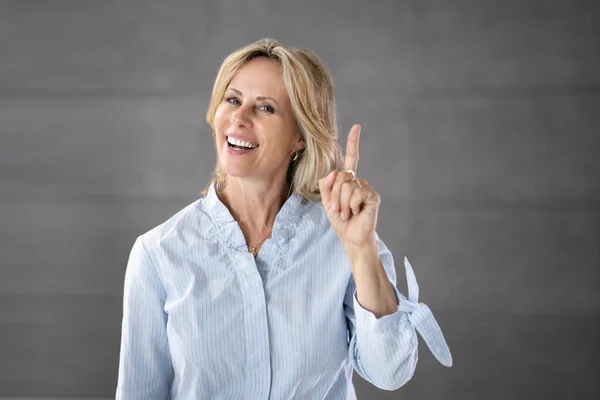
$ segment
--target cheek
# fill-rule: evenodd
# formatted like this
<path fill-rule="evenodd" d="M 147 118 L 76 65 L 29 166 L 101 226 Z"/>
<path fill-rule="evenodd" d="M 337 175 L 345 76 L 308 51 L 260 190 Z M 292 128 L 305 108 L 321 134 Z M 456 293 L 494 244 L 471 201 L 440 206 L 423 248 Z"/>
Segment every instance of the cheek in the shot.
<path fill-rule="evenodd" d="M 223 129 L 224 125 L 226 124 L 229 119 L 227 107 L 223 105 L 222 105 L 217 108 L 214 118 L 214 120 L 215 130 L 218 132 Z"/>
<path fill-rule="evenodd" d="M 214 137 L 215 143 L 217 147 L 217 151 L 220 152 L 221 148 L 225 141 L 224 133 L 226 128 L 226 124 L 228 120 L 226 114 L 226 110 L 221 105 L 217 110 L 215 114 L 213 123 L 214 127 Z"/>

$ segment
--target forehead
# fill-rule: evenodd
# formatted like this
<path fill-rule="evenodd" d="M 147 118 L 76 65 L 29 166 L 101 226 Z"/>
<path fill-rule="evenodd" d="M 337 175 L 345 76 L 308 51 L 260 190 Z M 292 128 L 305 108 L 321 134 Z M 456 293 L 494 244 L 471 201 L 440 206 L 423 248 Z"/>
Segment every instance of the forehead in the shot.
<path fill-rule="evenodd" d="M 241 91 L 244 95 L 253 96 L 269 96 L 281 100 L 287 99 L 287 92 L 284 85 L 282 70 L 280 63 L 274 60 L 263 57 L 258 57 L 249 61 L 241 67 L 233 78 L 228 87 L 232 87 Z"/>

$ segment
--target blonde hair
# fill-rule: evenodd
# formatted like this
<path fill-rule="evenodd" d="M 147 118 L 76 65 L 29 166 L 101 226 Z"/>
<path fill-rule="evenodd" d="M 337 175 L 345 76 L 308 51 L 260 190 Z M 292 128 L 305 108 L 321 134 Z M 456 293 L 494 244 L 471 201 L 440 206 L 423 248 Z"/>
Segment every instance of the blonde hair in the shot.
<path fill-rule="evenodd" d="M 213 138 L 215 136 L 214 119 L 217 110 L 223 99 L 225 91 L 233 78 L 242 66 L 254 58 L 265 57 L 279 62 L 282 67 L 283 79 L 298 130 L 304 141 L 305 149 L 301 151 L 296 161 L 291 161 L 288 171 L 288 182 L 290 194 L 295 193 L 309 200 L 320 201 L 318 180 L 334 169 L 341 167 L 341 150 L 338 140 L 339 136 L 337 125 L 334 95 L 332 81 L 327 69 L 315 54 L 305 49 L 289 48 L 274 39 L 263 39 L 237 50 L 228 56 L 223 62 L 217 75 L 206 117 L 206 121 L 212 129 Z M 218 159 L 215 170 L 204 192 L 205 195 L 210 185 L 214 182 L 218 191 L 225 185 L 226 176 Z"/>

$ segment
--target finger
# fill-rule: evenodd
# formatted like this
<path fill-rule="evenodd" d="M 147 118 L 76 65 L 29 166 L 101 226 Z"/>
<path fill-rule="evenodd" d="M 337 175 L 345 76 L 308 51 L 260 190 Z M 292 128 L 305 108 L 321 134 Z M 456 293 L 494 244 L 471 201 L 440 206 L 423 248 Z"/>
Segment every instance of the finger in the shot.
<path fill-rule="evenodd" d="M 358 215 L 360 212 L 366 196 L 365 193 L 370 189 L 368 189 L 366 181 L 361 180 L 362 188 L 355 189 L 349 202 L 349 206 L 352 211 L 352 215 Z"/>
<path fill-rule="evenodd" d="M 350 169 L 356 172 L 358 164 L 359 158 L 359 142 L 361 129 L 361 125 L 355 124 L 351 129 L 348 135 L 346 150 L 346 153 L 344 161 L 344 169 Z"/>
<path fill-rule="evenodd" d="M 331 194 L 329 205 L 329 210 L 335 212 L 340 211 L 340 198 L 342 186 L 343 182 L 351 180 L 352 178 L 350 174 L 346 172 L 341 171 L 337 173 L 337 175 L 333 187 Z"/>
<path fill-rule="evenodd" d="M 330 201 L 332 188 L 335 181 L 337 175 L 337 171 L 333 169 L 329 174 L 322 178 L 318 181 L 322 202 L 323 206 L 327 207 Z"/>
<path fill-rule="evenodd" d="M 353 196 L 353 194 L 358 188 L 356 181 L 346 181 L 342 183 L 341 188 L 340 203 L 341 219 L 346 220 L 350 218 L 351 214 L 350 200 Z"/>

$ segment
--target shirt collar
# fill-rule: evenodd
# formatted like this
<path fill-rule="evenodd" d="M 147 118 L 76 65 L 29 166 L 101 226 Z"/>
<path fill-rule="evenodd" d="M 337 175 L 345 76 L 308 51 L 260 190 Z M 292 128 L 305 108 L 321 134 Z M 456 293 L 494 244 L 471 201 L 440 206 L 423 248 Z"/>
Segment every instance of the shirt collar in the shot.
<path fill-rule="evenodd" d="M 272 231 L 272 235 L 273 239 L 289 239 L 293 234 L 298 221 L 302 213 L 303 206 L 307 205 L 308 201 L 297 194 L 293 193 L 285 202 L 276 217 Z M 214 181 L 210 186 L 208 191 L 204 199 L 204 208 L 216 225 L 220 227 L 230 238 L 233 234 L 232 230 L 239 230 L 239 226 L 231 214 L 228 208 L 224 205 L 216 194 Z"/>

